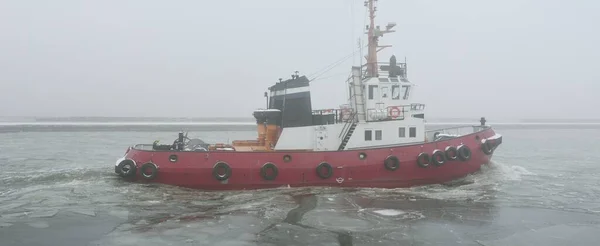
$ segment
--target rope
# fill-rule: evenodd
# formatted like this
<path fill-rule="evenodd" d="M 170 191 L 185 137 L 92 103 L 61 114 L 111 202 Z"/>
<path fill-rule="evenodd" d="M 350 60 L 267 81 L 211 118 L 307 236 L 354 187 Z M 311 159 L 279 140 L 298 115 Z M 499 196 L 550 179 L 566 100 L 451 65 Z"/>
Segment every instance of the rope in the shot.
<path fill-rule="evenodd" d="M 334 68 L 338 66 L 343 62 L 350 58 L 358 52 L 360 52 L 360 49 L 353 51 L 352 53 L 333 63 L 332 63 L 324 68 L 308 76 L 313 78 L 309 80 L 311 81 L 311 82 L 317 79 L 318 77 L 323 75 Z M 320 71 L 324 69 L 326 69 L 324 71 L 320 72 Z"/>

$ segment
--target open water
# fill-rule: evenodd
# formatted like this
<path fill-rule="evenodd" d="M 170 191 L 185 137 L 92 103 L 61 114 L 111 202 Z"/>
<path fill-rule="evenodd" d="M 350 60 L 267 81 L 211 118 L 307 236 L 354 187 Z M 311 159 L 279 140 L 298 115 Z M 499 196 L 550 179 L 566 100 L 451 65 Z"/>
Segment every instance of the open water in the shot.
<path fill-rule="evenodd" d="M 149 143 L 156 139 L 170 142 L 176 137 L 178 129 L 155 127 L 108 128 L 104 126 L 48 128 L 33 126 L 26 129 L 0 128 L 0 196 L 0 245 L 213 245 L 486 245 L 490 246 L 545 245 L 597 245 L 600 240 L 600 124 L 551 126 L 545 125 L 507 125 L 494 127 L 504 138 L 491 163 L 480 172 L 449 185 L 435 185 L 405 189 L 284 188 L 254 191 L 208 192 L 158 185 L 139 185 L 123 181 L 114 174 L 114 164 L 130 144 Z M 201 127 L 189 134 L 213 142 L 256 137 L 252 127 Z"/>

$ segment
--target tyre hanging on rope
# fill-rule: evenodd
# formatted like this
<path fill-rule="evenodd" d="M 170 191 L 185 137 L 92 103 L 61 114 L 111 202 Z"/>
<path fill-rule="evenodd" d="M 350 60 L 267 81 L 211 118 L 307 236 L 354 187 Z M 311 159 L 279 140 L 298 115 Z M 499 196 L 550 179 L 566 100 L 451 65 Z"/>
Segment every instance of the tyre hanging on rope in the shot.
<path fill-rule="evenodd" d="M 267 162 L 260 168 L 261 177 L 266 180 L 274 180 L 278 175 L 278 169 L 275 164 L 268 162 Z M 270 173 L 269 171 L 270 169 Z"/>
<path fill-rule="evenodd" d="M 480 144 L 482 152 L 487 155 L 491 155 L 493 152 L 493 146 L 492 142 L 486 139 L 483 139 L 481 145 Z"/>
<path fill-rule="evenodd" d="M 214 178 L 220 181 L 223 181 L 229 179 L 232 173 L 232 171 L 229 165 L 225 162 L 218 162 L 213 166 L 213 170 L 212 173 Z M 222 168 L 223 172 L 220 172 Z"/>
<path fill-rule="evenodd" d="M 118 164 L 117 169 L 118 173 L 121 177 L 126 178 L 134 177 L 136 174 L 137 167 L 134 161 L 130 159 L 125 159 Z"/>
<path fill-rule="evenodd" d="M 444 152 L 440 150 L 437 149 L 433 151 L 432 156 L 432 160 L 434 165 L 438 166 L 442 166 L 445 162 L 446 160 Z"/>
<path fill-rule="evenodd" d="M 429 166 L 430 162 L 430 157 L 427 153 L 423 152 L 421 152 L 417 157 L 417 163 L 420 167 L 425 168 Z"/>
<path fill-rule="evenodd" d="M 453 146 L 447 146 L 445 149 L 445 155 L 447 160 L 455 160 L 459 157 L 458 156 L 457 148 Z"/>
<path fill-rule="evenodd" d="M 316 168 L 316 172 L 319 177 L 323 179 L 326 179 L 332 176 L 333 174 L 333 169 L 331 165 L 326 162 L 321 162 Z M 324 173 L 323 174 L 323 170 L 324 168 L 326 172 Z"/>
<path fill-rule="evenodd" d="M 146 163 L 141 166 L 140 171 L 143 178 L 147 180 L 151 180 L 155 179 L 158 173 L 158 168 L 154 163 L 148 162 L 150 163 Z"/>
<path fill-rule="evenodd" d="M 458 155 L 458 159 L 462 161 L 467 161 L 471 159 L 472 153 L 469 147 L 463 144 L 462 144 L 458 146 L 457 151 Z"/>
<path fill-rule="evenodd" d="M 400 162 L 398 158 L 396 156 L 390 155 L 384 160 L 384 164 L 385 168 L 391 171 L 394 171 L 398 169 L 400 164 Z"/>

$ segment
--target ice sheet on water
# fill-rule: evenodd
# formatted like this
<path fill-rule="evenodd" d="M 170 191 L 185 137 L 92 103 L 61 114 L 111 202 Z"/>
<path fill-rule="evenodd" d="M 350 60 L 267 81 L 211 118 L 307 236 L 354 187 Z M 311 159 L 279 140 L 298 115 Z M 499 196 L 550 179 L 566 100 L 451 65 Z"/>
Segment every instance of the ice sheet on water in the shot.
<path fill-rule="evenodd" d="M 38 229 L 48 228 L 50 226 L 48 222 L 44 221 L 35 221 L 37 222 L 33 222 L 27 223 L 28 225 L 34 228 L 40 228 Z"/>
<path fill-rule="evenodd" d="M 536 245 L 552 246 L 567 245 L 593 245 L 588 243 L 597 242 L 597 232 L 600 231 L 600 226 L 596 225 L 577 225 L 561 224 L 540 229 L 521 232 L 507 237 L 495 240 L 478 241 L 481 245 L 488 246 L 502 246 L 509 245 L 513 246 Z"/>
<path fill-rule="evenodd" d="M 383 210 L 378 210 L 372 211 L 375 213 L 386 216 L 396 216 L 401 215 L 407 213 L 405 212 L 400 210 L 390 209 L 381 209 Z"/>

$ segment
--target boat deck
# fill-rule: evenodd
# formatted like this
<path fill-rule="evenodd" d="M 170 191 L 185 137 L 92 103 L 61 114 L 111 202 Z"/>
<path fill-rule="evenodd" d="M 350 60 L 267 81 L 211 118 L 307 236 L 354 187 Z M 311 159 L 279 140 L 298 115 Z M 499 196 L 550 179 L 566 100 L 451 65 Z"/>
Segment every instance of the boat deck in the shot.
<path fill-rule="evenodd" d="M 425 141 L 413 142 L 412 143 L 393 145 L 396 146 L 402 146 L 418 144 L 441 141 L 464 136 L 472 134 L 483 131 L 491 127 L 486 125 L 482 126 L 478 125 L 476 126 L 459 126 L 443 128 L 428 130 L 425 133 L 426 138 Z M 137 150 L 146 151 L 178 151 L 174 150 L 153 149 L 153 144 L 135 144 L 132 148 Z M 283 150 L 279 151 L 275 150 L 270 151 L 271 152 L 283 152 L 314 151 L 312 150 Z M 374 146 L 367 148 L 360 148 L 363 149 L 368 149 L 386 147 L 391 147 L 389 146 Z M 253 150 L 243 150 L 236 150 L 239 152 L 254 152 L 262 150 L 251 151 Z M 199 151 L 187 150 L 183 151 L 190 152 L 197 152 Z M 201 150 L 200 152 L 207 151 L 205 150 Z M 223 151 L 222 149 L 217 151 Z"/>

